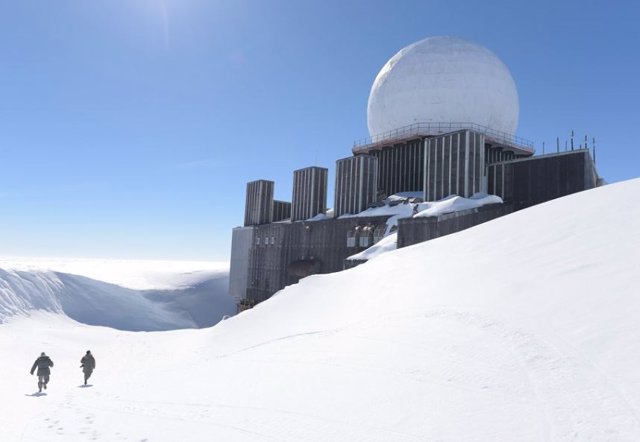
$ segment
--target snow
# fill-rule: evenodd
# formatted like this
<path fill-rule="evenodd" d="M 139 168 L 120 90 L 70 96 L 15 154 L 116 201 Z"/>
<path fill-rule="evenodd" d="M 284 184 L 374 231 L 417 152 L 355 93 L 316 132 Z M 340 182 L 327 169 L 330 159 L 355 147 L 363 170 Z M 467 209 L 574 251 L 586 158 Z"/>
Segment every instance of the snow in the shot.
<path fill-rule="evenodd" d="M 345 214 L 340 216 L 339 219 L 359 217 L 391 216 L 397 216 L 408 217 L 412 215 L 413 209 L 413 205 L 406 200 L 408 202 L 394 205 L 391 205 L 387 202 L 383 205 L 379 207 L 371 207 L 357 214 Z"/>
<path fill-rule="evenodd" d="M 0 269 L 28 271 L 51 271 L 79 275 L 137 290 L 152 290 L 175 289 L 194 285 L 216 276 L 228 274 L 229 270 L 229 262 L 174 261 L 134 260 L 62 258 L 38 258 L 0 257 Z"/>
<path fill-rule="evenodd" d="M 308 277 L 254 308 L 207 329 L 136 333 L 80 324 L 59 313 L 37 311 L 29 317 L 15 316 L 0 326 L 0 353 L 6 356 L 0 383 L 0 425 L 3 441 L 105 440 L 362 441 L 543 441 L 640 441 L 640 279 L 639 180 L 615 184 L 559 199 L 435 240 L 390 252 L 348 271 Z M 42 350 L 56 362 L 47 395 L 34 396 L 36 381 L 27 371 Z M 97 365 L 89 388 L 80 388 L 82 376 L 78 361 L 88 348 L 96 355 Z"/>
<path fill-rule="evenodd" d="M 323 221 L 331 218 L 328 215 L 324 214 L 318 214 L 306 220 L 308 222 Z"/>
<path fill-rule="evenodd" d="M 378 242 L 372 246 L 361 252 L 350 256 L 345 259 L 352 260 L 370 260 L 382 255 L 383 254 L 397 249 L 397 233 L 395 232 L 388 235 L 383 238 Z"/>
<path fill-rule="evenodd" d="M 399 192 L 387 198 L 387 199 L 391 201 L 396 200 L 403 200 L 409 198 L 414 198 L 422 200 L 424 195 L 424 191 L 409 191 L 405 192 Z"/>
<path fill-rule="evenodd" d="M 458 196 L 450 196 L 437 202 L 421 204 L 418 212 L 414 217 L 428 217 L 439 216 L 444 214 L 477 208 L 491 204 L 500 204 L 504 202 L 499 196 L 477 193 L 470 198 L 466 198 Z"/>
<path fill-rule="evenodd" d="M 213 325 L 227 315 L 235 314 L 235 302 L 228 294 L 228 264 L 156 261 L 135 261 L 113 260 L 1 258 L 0 263 L 0 323 L 17 314 L 28 315 L 31 311 L 40 310 L 62 314 L 85 324 L 107 326 L 124 330 L 147 331 L 205 327 Z"/>
<path fill-rule="evenodd" d="M 477 193 L 470 198 L 466 198 L 455 195 L 450 196 L 436 202 L 414 203 L 409 203 L 408 198 L 418 198 L 417 192 L 406 192 L 388 197 L 384 206 L 368 209 L 356 215 L 345 215 L 345 217 L 362 216 L 393 215 L 388 219 L 384 238 L 367 249 L 359 253 L 349 256 L 347 260 L 368 260 L 372 259 L 397 248 L 397 234 L 394 230 L 400 218 L 415 217 L 435 217 L 455 212 L 479 208 L 485 205 L 504 203 L 499 196 Z M 400 204 L 391 206 L 389 202 L 395 202 Z"/>
<path fill-rule="evenodd" d="M 472 197 L 468 198 L 452 195 L 435 202 L 427 202 L 417 203 L 409 202 L 409 198 L 418 198 L 413 196 L 400 194 L 393 195 L 383 201 L 384 204 L 378 207 L 371 207 L 357 214 L 346 214 L 339 217 L 340 219 L 344 218 L 386 216 L 392 216 L 396 222 L 398 218 L 417 217 L 424 217 L 439 216 L 443 214 L 465 210 L 478 208 L 490 204 L 498 204 L 504 202 L 499 196 L 480 193 L 476 193 Z"/>

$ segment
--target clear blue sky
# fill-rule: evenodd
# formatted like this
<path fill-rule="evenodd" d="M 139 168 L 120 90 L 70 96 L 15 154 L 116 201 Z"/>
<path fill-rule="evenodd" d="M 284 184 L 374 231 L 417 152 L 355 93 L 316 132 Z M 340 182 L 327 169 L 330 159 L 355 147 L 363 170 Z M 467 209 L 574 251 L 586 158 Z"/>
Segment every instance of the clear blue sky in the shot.
<path fill-rule="evenodd" d="M 521 96 L 518 135 L 535 141 L 537 148 L 555 146 L 556 135 L 566 140 L 571 130 L 597 138 L 597 161 L 600 174 L 611 182 L 640 176 L 639 142 L 640 8 L 637 2 L 585 1 L 414 1 L 84 0 L 0 0 L 0 255 L 228 260 L 232 227 L 243 223 L 245 182 L 260 178 L 276 180 L 276 198 L 290 200 L 293 169 L 314 165 L 328 167 L 332 181 L 336 159 L 348 156 L 353 141 L 367 136 L 366 107 L 370 85 L 385 61 L 406 45 L 431 35 L 455 35 L 480 43 L 496 53 L 511 70 Z"/>

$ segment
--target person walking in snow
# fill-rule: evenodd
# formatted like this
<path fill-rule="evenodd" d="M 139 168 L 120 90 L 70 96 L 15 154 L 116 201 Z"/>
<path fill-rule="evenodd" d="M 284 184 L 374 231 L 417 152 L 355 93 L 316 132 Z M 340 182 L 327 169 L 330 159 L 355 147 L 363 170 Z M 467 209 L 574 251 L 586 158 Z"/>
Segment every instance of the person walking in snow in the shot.
<path fill-rule="evenodd" d="M 50 377 L 50 367 L 53 367 L 54 364 L 50 358 L 43 351 L 40 356 L 36 359 L 30 371 L 30 374 L 33 375 L 37 367 L 38 384 L 39 392 L 42 392 L 43 386 L 46 390 Z"/>
<path fill-rule="evenodd" d="M 87 385 L 87 381 L 90 377 L 96 365 L 95 359 L 88 349 L 86 353 L 81 359 L 81 368 L 83 369 L 84 377 L 84 385 Z"/>

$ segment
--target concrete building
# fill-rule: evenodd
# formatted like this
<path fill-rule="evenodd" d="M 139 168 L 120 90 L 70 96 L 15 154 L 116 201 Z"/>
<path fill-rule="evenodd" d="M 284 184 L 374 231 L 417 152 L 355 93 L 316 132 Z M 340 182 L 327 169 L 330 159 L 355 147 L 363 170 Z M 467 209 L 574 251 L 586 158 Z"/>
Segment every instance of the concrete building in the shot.
<path fill-rule="evenodd" d="M 293 180 L 293 191 L 291 207 L 291 220 L 296 221 L 309 219 L 319 214 L 325 214 L 327 207 L 327 197 L 328 169 L 314 166 L 294 171 Z"/>
<path fill-rule="evenodd" d="M 270 223 L 272 220 L 274 182 L 266 180 L 258 180 L 247 183 L 245 209 L 244 225 L 246 226 Z"/>
<path fill-rule="evenodd" d="M 379 186 L 378 175 L 379 177 L 379 166 L 378 159 L 374 156 L 364 154 L 335 161 L 336 162 L 335 199 L 334 200 L 334 216 L 338 217 L 347 214 L 356 214 L 366 209 L 371 204 L 377 200 L 377 194 Z"/>
<path fill-rule="evenodd" d="M 340 215 L 360 212 L 377 203 L 372 191 L 378 158 L 367 155 L 358 155 L 336 162 L 336 196 L 336 218 L 317 221 L 277 222 L 235 228 L 233 232 L 230 283 L 230 291 L 239 301 L 239 309 L 248 308 L 264 300 L 277 291 L 311 274 L 339 271 L 359 263 L 351 261 L 345 262 L 346 258 L 370 247 L 383 237 L 389 216 L 336 219 Z M 522 156 L 518 159 L 489 163 L 491 149 L 472 148 L 458 157 L 458 148 L 468 144 L 473 146 L 473 139 L 482 140 L 483 135 L 464 130 L 438 137 L 427 137 L 424 141 L 424 165 L 425 187 L 421 189 L 427 201 L 440 199 L 441 195 L 456 194 L 470 196 L 477 191 L 501 196 L 505 203 L 431 218 L 407 218 L 399 220 L 397 246 L 403 247 L 456 232 L 549 200 L 596 187 L 598 183 L 598 176 L 590 152 L 585 149 L 542 156 Z M 446 152 L 450 145 L 453 159 L 448 159 Z M 427 179 L 431 176 L 437 177 L 431 184 Z M 507 154 L 502 151 L 501 156 L 510 157 L 514 154 Z M 436 160 L 428 158 L 435 152 Z"/>
<path fill-rule="evenodd" d="M 232 233 L 232 256 L 230 282 L 230 293 L 238 299 L 242 309 L 263 301 L 285 286 L 298 282 L 301 278 L 314 274 L 327 273 L 342 270 L 346 257 L 366 249 L 370 245 L 360 246 L 360 241 L 350 241 L 353 232 L 368 232 L 379 226 L 385 226 L 387 216 L 381 217 L 333 219 L 323 221 L 279 223 L 273 223 L 256 226 L 235 228 Z"/>
<path fill-rule="evenodd" d="M 579 149 L 572 151 L 555 153 L 518 160 L 505 161 L 488 165 L 488 192 L 500 196 L 506 201 L 512 201 L 523 207 L 537 204 L 566 195 L 598 186 L 598 177 L 592 157 L 588 149 Z"/>
<path fill-rule="evenodd" d="M 307 275 L 339 271 L 363 262 L 345 259 L 377 243 L 390 231 L 386 221 L 391 215 L 368 217 L 354 215 L 381 204 L 385 197 L 404 192 L 419 193 L 424 201 L 436 201 L 451 195 L 470 197 L 479 192 L 501 196 L 503 203 L 431 217 L 406 217 L 397 222 L 397 247 L 403 247 L 456 232 L 549 200 L 598 186 L 599 178 L 589 151 L 584 149 L 535 157 L 532 142 L 515 136 L 519 109 L 515 85 L 505 65 L 485 48 L 463 40 L 446 37 L 434 37 L 409 46 L 396 54 L 380 72 L 372 87 L 368 109 L 369 137 L 353 144 L 351 157 L 336 160 L 334 216 L 311 221 L 315 215 L 325 214 L 328 170 L 318 166 L 294 171 L 292 203 L 273 201 L 274 182 L 261 180 L 248 183 L 244 226 L 233 229 L 230 278 L 230 292 L 238 301 L 239 311 L 252 306 Z"/>
<path fill-rule="evenodd" d="M 291 211 L 292 203 L 278 200 L 273 200 L 272 218 L 272 222 L 276 222 L 286 220 L 291 218 Z"/>
<path fill-rule="evenodd" d="M 424 137 L 399 141 L 393 144 L 383 146 L 379 143 L 354 149 L 354 153 L 367 152 L 378 160 L 378 184 L 382 193 L 390 195 L 402 192 L 413 192 L 423 188 L 424 166 Z"/>

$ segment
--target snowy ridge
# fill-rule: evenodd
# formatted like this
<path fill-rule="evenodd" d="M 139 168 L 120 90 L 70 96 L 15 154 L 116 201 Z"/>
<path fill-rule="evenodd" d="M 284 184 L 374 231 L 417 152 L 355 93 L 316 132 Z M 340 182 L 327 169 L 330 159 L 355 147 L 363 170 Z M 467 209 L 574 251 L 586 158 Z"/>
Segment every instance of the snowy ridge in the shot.
<path fill-rule="evenodd" d="M 63 313 L 62 307 L 58 296 L 63 285 L 54 272 L 42 272 L 34 273 L 30 272 L 8 271 L 0 269 L 0 323 L 7 318 L 18 313 L 24 313 L 34 310 L 42 310 L 57 313 Z"/>
<path fill-rule="evenodd" d="M 82 258 L 30 258 L 0 257 L 0 267 L 8 270 L 31 271 L 49 271 L 74 274 L 136 290 L 152 290 L 175 289 L 193 286 L 212 278 L 223 277 L 229 272 L 229 262 L 175 261 L 142 260 L 92 259 Z"/>
<path fill-rule="evenodd" d="M 348 372 L 335 373 L 341 380 L 353 370 L 363 379 L 350 387 L 350 393 L 371 406 L 357 416 L 372 425 L 387 424 L 410 434 L 397 440 L 640 440 L 640 298 L 637 294 L 640 283 L 640 232 L 636 226 L 640 215 L 640 180 L 633 180 L 555 200 L 475 227 L 459 233 L 389 253 L 357 268 L 332 275 L 307 278 L 224 326 L 261 331 L 247 337 L 241 345 L 229 334 L 220 342 L 234 342 L 238 347 L 251 348 L 258 340 L 279 353 L 306 347 L 309 360 L 348 367 Z M 403 413 L 400 425 L 391 424 L 398 406 Z M 350 415 L 354 408 L 345 407 L 331 416 Z M 389 387 L 374 393 L 366 390 L 388 383 Z M 285 321 L 284 312 L 296 313 Z"/>
<path fill-rule="evenodd" d="M 19 260 L 4 260 L 4 265 L 15 268 L 11 270 L 0 269 L 0 324 L 15 315 L 28 315 L 37 310 L 60 314 L 85 324 L 106 326 L 124 330 L 139 331 L 151 331 L 212 326 L 224 316 L 235 313 L 234 301 L 228 296 L 228 276 L 223 267 L 208 271 L 193 271 L 186 274 L 176 273 L 164 273 L 156 268 L 153 274 L 146 267 L 153 264 L 145 263 L 140 269 L 140 262 L 116 262 L 116 266 L 100 261 L 104 265 L 96 267 L 97 260 L 56 260 L 52 267 L 64 267 L 79 272 L 102 274 L 108 279 L 124 281 L 131 285 L 143 284 L 147 287 L 165 287 L 161 289 L 136 290 L 78 275 L 47 270 L 15 270 L 17 268 L 42 268 L 51 267 L 51 261 Z"/>
<path fill-rule="evenodd" d="M 0 353 L 12 355 L 12 363 L 4 366 L 0 387 L 6 400 L 0 402 L 0 424 L 3 440 L 35 442 L 45 440 L 118 440 L 197 441 L 391 441 L 640 441 L 640 270 L 640 229 L 636 229 L 640 213 L 640 180 L 632 180 L 554 200 L 445 237 L 384 254 L 349 271 L 308 277 L 254 308 L 208 329 L 149 333 L 133 333 L 78 324 L 60 315 L 39 312 L 29 318 L 15 317 L 0 326 Z M 56 362 L 47 396 L 33 396 L 36 381 L 25 373 L 43 349 Z M 87 348 L 96 355 L 98 366 L 90 388 L 77 388 L 82 378 L 76 362 Z"/>

